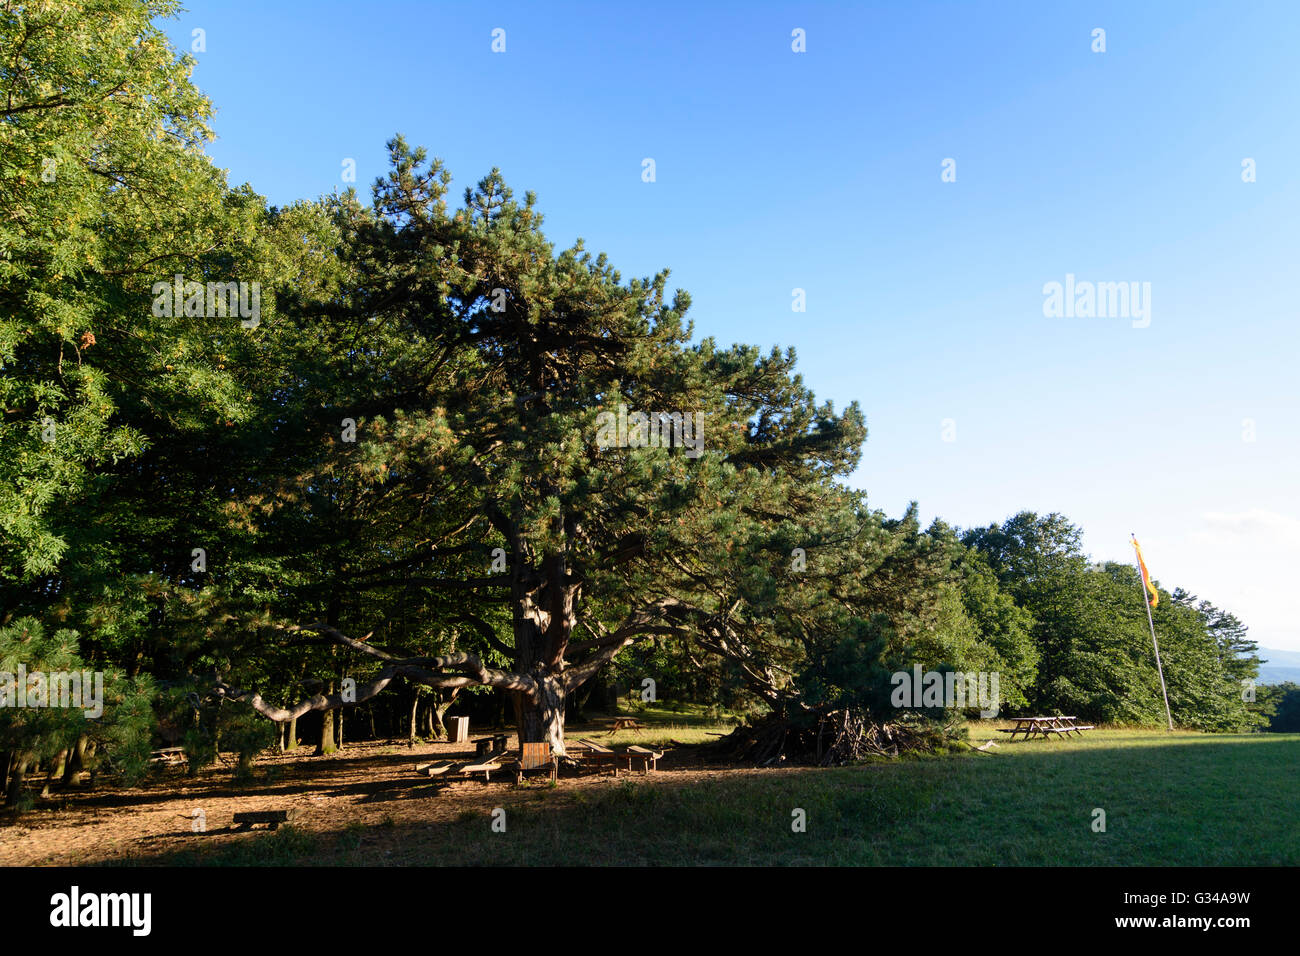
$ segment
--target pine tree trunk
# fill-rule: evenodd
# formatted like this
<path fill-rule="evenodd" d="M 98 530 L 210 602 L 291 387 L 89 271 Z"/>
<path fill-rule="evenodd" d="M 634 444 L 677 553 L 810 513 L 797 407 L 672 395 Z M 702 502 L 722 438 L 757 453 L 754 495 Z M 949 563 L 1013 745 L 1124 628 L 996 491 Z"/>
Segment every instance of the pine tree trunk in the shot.
<path fill-rule="evenodd" d="M 56 777 L 62 779 L 69 757 L 69 750 L 65 748 L 59 751 L 54 761 L 50 764 L 41 793 L 42 798 L 49 798 L 51 794 L 51 789 Z"/>
<path fill-rule="evenodd" d="M 553 754 L 565 755 L 564 734 L 565 691 L 562 679 L 552 676 L 537 677 L 539 687 L 538 700 L 535 704 L 522 694 L 513 694 L 520 742 L 550 742 Z"/>
<path fill-rule="evenodd" d="M 331 755 L 337 751 L 337 741 L 334 723 L 334 708 L 323 711 L 322 731 L 319 745 L 315 755 L 320 756 Z M 327 623 L 332 627 L 338 628 L 341 609 L 341 591 L 337 585 L 332 589 L 327 615 Z M 328 697 L 336 690 L 332 679 L 326 686 L 325 693 Z M 338 647 L 330 647 L 331 658 L 337 657 Z"/>
<path fill-rule="evenodd" d="M 94 758 L 97 752 L 98 746 L 97 742 L 92 739 L 86 742 L 82 756 L 83 767 L 87 768 L 87 773 L 90 789 L 94 790 L 98 771 Z"/>
<path fill-rule="evenodd" d="M 30 762 L 26 753 L 19 753 L 14 762 L 5 800 L 5 807 L 12 808 L 17 806 L 22 795 L 26 775 Z"/>
<path fill-rule="evenodd" d="M 521 693 L 513 694 L 520 743 L 550 742 L 553 753 L 564 756 L 564 719 L 566 691 L 561 669 L 568 641 L 576 624 L 580 585 L 569 575 L 564 555 L 552 553 L 543 559 L 538 570 L 545 583 L 538 589 L 533 578 L 518 570 L 512 585 L 512 612 L 517 668 L 529 674 L 535 682 L 534 700 Z"/>
<path fill-rule="evenodd" d="M 79 785 L 81 772 L 85 769 L 88 742 L 88 736 L 82 734 L 73 749 L 69 760 L 65 768 L 63 782 L 64 786 L 74 786 Z"/>
<path fill-rule="evenodd" d="M 314 756 L 324 756 L 331 755 L 337 751 L 334 723 L 334 712 L 332 708 L 322 711 L 322 727 L 320 741 Z M 332 694 L 334 690 L 332 681 L 325 690 L 326 695 Z"/>
<path fill-rule="evenodd" d="M 333 710 L 324 710 L 322 714 L 322 727 L 320 740 L 314 755 L 319 756 L 331 755 L 336 751 L 333 722 L 334 715 Z"/>
<path fill-rule="evenodd" d="M 448 735 L 445 723 L 446 712 L 455 701 L 459 692 L 459 688 L 450 690 L 444 700 L 440 691 L 436 694 L 430 707 L 429 715 L 430 735 L 436 739 L 445 739 Z"/>

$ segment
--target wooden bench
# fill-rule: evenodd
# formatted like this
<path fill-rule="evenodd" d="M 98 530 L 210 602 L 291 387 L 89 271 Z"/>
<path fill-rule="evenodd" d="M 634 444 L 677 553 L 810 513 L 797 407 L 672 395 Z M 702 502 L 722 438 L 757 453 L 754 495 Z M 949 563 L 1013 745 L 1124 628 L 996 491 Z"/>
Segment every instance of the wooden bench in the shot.
<path fill-rule="evenodd" d="M 482 773 L 485 783 L 490 782 L 490 773 L 494 770 L 501 770 L 500 755 L 493 755 L 487 759 L 477 762 L 468 762 L 456 768 L 460 773 L 470 776 L 477 773 Z"/>
<path fill-rule="evenodd" d="M 249 829 L 255 824 L 267 824 L 271 830 L 277 829 L 280 824 L 292 821 L 297 818 L 298 811 L 294 809 L 286 810 L 236 812 L 233 817 L 234 823 L 239 825 L 240 829 L 245 830 Z"/>
<path fill-rule="evenodd" d="M 457 779 L 465 779 L 482 772 L 484 782 L 490 782 L 491 771 L 503 769 L 499 755 L 494 755 L 484 760 L 446 760 L 417 764 L 414 771 L 418 774 L 433 779 L 441 779 L 445 784 Z"/>
<path fill-rule="evenodd" d="M 590 762 L 598 767 L 604 763 L 609 763 L 616 777 L 619 756 L 616 752 L 604 746 L 586 738 L 578 740 L 578 745 L 584 749 L 583 758 L 584 762 Z"/>
<path fill-rule="evenodd" d="M 1077 736 L 1082 736 L 1082 731 L 1096 728 L 1092 725 L 1079 725 L 1074 722 L 1078 719 L 1075 715 L 1062 715 L 1057 717 L 1055 725 L 1043 728 L 1044 735 L 1051 733 L 1068 736 L 1073 733 Z"/>
<path fill-rule="evenodd" d="M 657 760 L 663 756 L 662 752 L 658 752 L 642 747 L 633 745 L 628 747 L 626 753 L 622 756 L 626 757 L 629 774 L 632 769 L 632 762 L 638 758 L 643 762 L 643 774 L 653 769 L 657 771 Z"/>
<path fill-rule="evenodd" d="M 444 760 L 417 764 L 415 772 L 432 777 L 444 774 L 451 770 L 456 766 L 456 762 L 451 760 Z"/>

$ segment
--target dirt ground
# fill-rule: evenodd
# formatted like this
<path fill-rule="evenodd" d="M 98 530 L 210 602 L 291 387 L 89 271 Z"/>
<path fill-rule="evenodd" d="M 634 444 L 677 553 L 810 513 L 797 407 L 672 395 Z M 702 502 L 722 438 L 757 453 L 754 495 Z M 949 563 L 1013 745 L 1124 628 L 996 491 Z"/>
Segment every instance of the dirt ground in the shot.
<path fill-rule="evenodd" d="M 269 753 L 258 758 L 251 783 L 234 784 L 234 757 L 223 756 L 222 763 L 187 777 L 183 764 L 162 768 L 140 787 L 116 789 L 102 780 L 96 790 L 72 789 L 41 802 L 20 817 L 0 816 L 0 866 L 16 866 L 166 862 L 168 855 L 202 848 L 223 849 L 264 832 L 264 827 L 238 831 L 232 822 L 235 812 L 297 809 L 294 827 L 305 832 L 338 833 L 349 827 L 363 827 L 370 857 L 406 856 L 396 844 L 386 849 L 383 842 L 421 825 L 431 826 L 537 798 L 537 787 L 545 785 L 544 774 L 517 788 L 509 771 L 485 784 L 480 778 L 431 786 L 429 778 L 414 773 L 417 762 L 474 755 L 471 744 L 426 743 L 408 747 L 403 741 L 349 743 L 340 754 L 313 758 L 311 747 L 285 754 Z M 680 786 L 723 775 L 745 774 L 743 769 L 703 765 L 688 749 L 667 752 L 656 773 L 643 774 L 638 763 L 631 776 L 657 786 Z M 622 785 L 629 775 L 625 768 L 616 776 L 608 770 L 562 771 L 556 790 L 547 795 L 548 804 L 566 804 L 565 795 Z M 508 746 L 517 751 L 517 739 L 511 734 Z"/>

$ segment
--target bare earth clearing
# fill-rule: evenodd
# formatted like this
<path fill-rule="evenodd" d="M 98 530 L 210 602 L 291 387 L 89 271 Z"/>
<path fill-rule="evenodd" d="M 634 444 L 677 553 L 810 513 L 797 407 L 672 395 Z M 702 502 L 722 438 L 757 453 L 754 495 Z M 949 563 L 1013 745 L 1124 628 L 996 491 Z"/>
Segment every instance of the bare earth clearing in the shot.
<path fill-rule="evenodd" d="M 13 820 L 0 822 L 0 866 L 168 863 L 168 856 L 185 851 L 201 855 L 230 849 L 242 841 L 265 838 L 264 828 L 238 832 L 232 822 L 236 812 L 297 809 L 294 830 L 326 836 L 353 834 L 352 850 L 363 850 L 364 862 L 416 864 L 463 863 L 468 861 L 430 857 L 428 849 L 412 842 L 412 833 L 481 815 L 486 828 L 491 810 L 544 802 L 547 808 L 572 808 L 582 797 L 626 785 L 630 774 L 621 769 L 617 778 L 608 771 L 563 772 L 556 788 L 547 787 L 544 777 L 534 777 L 518 788 L 507 771 L 486 784 L 480 780 L 434 784 L 414 772 L 415 763 L 440 758 L 473 756 L 473 745 L 440 743 L 408 745 L 384 741 L 349 744 L 341 754 L 313 758 L 311 748 L 258 757 L 252 782 L 233 784 L 234 758 L 223 754 L 223 763 L 187 777 L 183 764 L 160 770 L 142 786 L 118 790 L 102 784 L 94 791 L 71 790 Z M 671 753 L 659 762 L 659 773 L 631 772 L 637 782 L 674 788 L 720 777 L 781 774 L 781 770 L 750 771 L 702 765 Z M 195 810 L 202 810 L 204 829 L 195 833 Z M 518 749 L 512 733 L 508 746 Z"/>

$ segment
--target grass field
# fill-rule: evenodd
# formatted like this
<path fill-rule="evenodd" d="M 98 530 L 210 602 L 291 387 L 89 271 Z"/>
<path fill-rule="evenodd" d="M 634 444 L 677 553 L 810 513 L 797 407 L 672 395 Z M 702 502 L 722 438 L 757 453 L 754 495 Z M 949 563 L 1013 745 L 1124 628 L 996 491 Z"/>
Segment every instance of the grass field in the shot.
<path fill-rule="evenodd" d="M 354 824 L 333 833 L 285 828 L 232 846 L 150 860 L 174 864 L 436 864 L 1081 865 L 1300 865 L 1300 735 L 1214 735 L 1103 728 L 1079 739 L 1007 743 L 985 754 L 891 761 L 837 769 L 722 770 L 626 777 L 601 789 L 536 786 L 484 795 L 484 802 L 436 825 L 386 822 L 378 827 Z M 991 723 L 972 726 L 971 739 L 998 738 Z M 492 831 L 492 809 L 505 809 L 506 832 Z M 1106 832 L 1093 831 L 1095 808 L 1106 811 Z M 806 831 L 792 832 L 795 809 L 806 814 Z"/>

